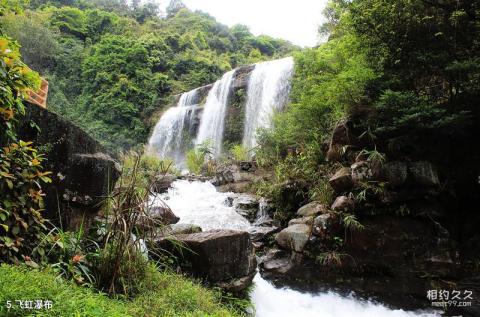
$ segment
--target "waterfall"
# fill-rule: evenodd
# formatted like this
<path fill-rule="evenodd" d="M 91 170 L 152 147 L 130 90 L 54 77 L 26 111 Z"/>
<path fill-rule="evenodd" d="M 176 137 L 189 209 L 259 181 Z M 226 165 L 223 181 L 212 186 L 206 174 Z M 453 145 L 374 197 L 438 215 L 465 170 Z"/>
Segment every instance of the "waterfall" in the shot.
<path fill-rule="evenodd" d="M 260 63 L 256 64 L 249 81 L 247 91 L 246 114 L 244 127 L 243 146 L 247 149 L 252 149 L 257 146 L 257 130 L 261 128 L 265 129 L 271 127 L 273 114 L 277 111 L 283 110 L 288 98 L 290 90 L 290 80 L 293 73 L 294 62 L 292 57 L 288 57 L 282 59 Z"/>
<path fill-rule="evenodd" d="M 211 139 L 212 144 L 213 156 L 218 157 L 222 150 L 223 135 L 228 99 L 235 70 L 233 70 L 224 74 L 221 79 L 216 82 L 211 90 L 209 91 L 202 116 L 196 142 L 196 144 L 200 144 Z"/>
<path fill-rule="evenodd" d="M 186 135 L 190 128 L 193 117 L 194 109 L 196 106 L 198 93 L 196 89 L 182 94 L 176 106 L 170 108 L 164 113 L 155 127 L 152 135 L 149 141 L 149 150 L 156 154 L 160 157 L 173 159 L 179 166 L 183 165 L 185 147 L 187 146 L 188 137 Z"/>

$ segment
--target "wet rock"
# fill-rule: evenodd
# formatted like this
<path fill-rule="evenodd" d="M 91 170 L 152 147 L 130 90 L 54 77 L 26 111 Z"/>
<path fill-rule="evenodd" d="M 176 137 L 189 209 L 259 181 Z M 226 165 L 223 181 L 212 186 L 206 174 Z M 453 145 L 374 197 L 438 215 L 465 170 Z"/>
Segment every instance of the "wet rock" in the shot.
<path fill-rule="evenodd" d="M 315 201 L 303 206 L 297 211 L 297 215 L 303 217 L 314 216 L 328 211 L 328 206 L 325 205 Z"/>
<path fill-rule="evenodd" d="M 334 174 L 329 180 L 329 182 L 333 189 L 338 193 L 344 192 L 349 190 L 352 188 L 353 184 L 351 170 L 349 167 L 343 167 Z"/>
<path fill-rule="evenodd" d="M 259 209 L 259 202 L 258 198 L 252 195 L 242 195 L 233 200 L 233 205 L 234 207 L 237 213 L 238 213 L 253 223 L 255 221 L 257 217 L 257 213 Z"/>
<path fill-rule="evenodd" d="M 172 174 L 162 174 L 157 177 L 153 183 L 152 186 L 151 190 L 155 193 L 156 193 L 160 194 L 165 192 L 170 188 L 172 183 L 177 179 L 177 176 Z"/>
<path fill-rule="evenodd" d="M 419 161 L 417 162 L 409 163 L 408 170 L 414 184 L 421 186 L 434 187 L 439 186 L 440 182 L 439 181 L 438 175 L 436 171 L 431 163 L 426 161 Z"/>
<path fill-rule="evenodd" d="M 247 66 L 242 66 L 236 69 L 232 85 L 232 89 L 236 90 L 248 87 L 248 83 L 251 73 L 254 69 L 254 65 L 245 65 Z"/>
<path fill-rule="evenodd" d="M 313 225 L 313 219 L 315 219 L 311 216 L 306 216 L 308 217 L 297 218 L 291 219 L 288 224 L 288 226 L 291 226 L 297 224 L 305 224 L 311 226 Z"/>
<path fill-rule="evenodd" d="M 202 232 L 202 228 L 196 225 L 192 224 L 185 224 L 175 223 L 177 224 L 173 224 L 169 227 L 171 228 L 170 234 L 174 235 L 185 234 L 189 234 Z"/>
<path fill-rule="evenodd" d="M 384 175 L 389 187 L 394 187 L 392 188 L 403 186 L 407 180 L 408 174 L 407 164 L 399 161 L 395 161 L 393 162 L 389 162 L 384 164 L 383 171 Z"/>
<path fill-rule="evenodd" d="M 333 236 L 339 233 L 342 229 L 341 220 L 339 215 L 335 213 L 328 213 L 317 216 L 314 220 L 313 223 L 313 234 L 318 237 L 322 238 L 326 238 L 328 236 Z"/>
<path fill-rule="evenodd" d="M 213 185 L 218 186 L 224 185 L 230 183 L 232 183 L 239 179 L 239 171 L 238 166 L 234 165 L 229 165 L 227 166 L 222 166 L 218 167 L 216 171 L 214 180 L 212 182 Z"/>
<path fill-rule="evenodd" d="M 353 182 L 354 185 L 356 186 L 362 183 L 372 180 L 373 175 L 370 162 L 366 161 L 360 161 L 362 162 L 357 162 L 351 165 L 351 178 Z"/>
<path fill-rule="evenodd" d="M 180 219 L 180 218 L 176 216 L 170 208 L 166 206 L 152 206 L 149 211 L 154 218 L 159 222 L 165 225 L 168 225 L 177 223 Z"/>
<path fill-rule="evenodd" d="M 295 224 L 284 229 L 276 235 L 276 241 L 278 245 L 286 249 L 291 250 L 297 252 L 302 252 L 305 246 L 309 239 L 311 232 L 311 227 L 305 224 Z"/>
<path fill-rule="evenodd" d="M 232 279 L 233 280 L 222 282 L 217 283 L 214 285 L 228 292 L 236 293 L 240 292 L 250 286 L 256 274 L 255 270 L 251 274 L 244 277 Z"/>
<path fill-rule="evenodd" d="M 340 196 L 335 199 L 335 200 L 331 207 L 332 210 L 337 211 L 349 212 L 353 212 L 354 208 L 354 201 L 352 198 L 345 196 Z"/>
<path fill-rule="evenodd" d="M 156 247 L 168 250 L 184 262 L 183 269 L 190 273 L 194 276 L 205 279 L 212 283 L 224 282 L 229 283 L 233 280 L 244 278 L 251 275 L 256 270 L 256 260 L 253 252 L 253 248 L 249 234 L 246 232 L 231 230 L 214 230 L 198 233 L 176 235 L 177 240 L 186 246 L 180 253 L 170 241 L 164 237 L 156 241 Z M 246 282 L 241 285 L 247 287 Z M 236 286 L 242 283 L 235 283 Z"/>
<path fill-rule="evenodd" d="M 256 168 L 256 167 L 253 162 L 249 161 L 242 161 L 239 163 L 240 169 L 241 171 L 248 172 L 255 172 Z"/>
<path fill-rule="evenodd" d="M 285 274 L 289 272 L 294 267 L 294 263 L 290 260 L 290 255 L 286 254 L 283 250 L 274 249 L 270 249 L 265 256 L 261 257 L 259 261 L 259 266 L 262 271 L 267 271 L 272 274 Z"/>
<path fill-rule="evenodd" d="M 249 231 L 249 233 L 253 242 L 256 242 L 267 241 L 274 233 L 278 232 L 279 228 L 274 226 L 268 227 L 260 227 L 254 226 L 256 227 L 252 227 Z"/>

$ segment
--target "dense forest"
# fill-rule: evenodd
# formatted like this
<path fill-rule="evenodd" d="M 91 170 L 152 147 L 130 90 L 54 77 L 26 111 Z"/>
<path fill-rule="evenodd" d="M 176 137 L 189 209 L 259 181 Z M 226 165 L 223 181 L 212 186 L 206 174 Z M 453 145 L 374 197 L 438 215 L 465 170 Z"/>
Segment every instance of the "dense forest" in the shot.
<path fill-rule="evenodd" d="M 131 5 L 122 0 L 108 1 L 32 1 L 25 7 L 21 16 L 13 13 L 3 15 L 0 22 L 4 33 L 19 42 L 24 62 L 50 82 L 49 108 L 78 124 L 100 140 L 112 150 L 126 150 L 145 142 L 152 124 L 151 115 L 170 102 L 170 96 L 213 82 L 226 71 L 241 65 L 282 56 L 297 48 L 286 41 L 263 35 L 256 37 L 243 25 L 237 25 L 230 28 L 215 21 L 213 17 L 201 12 L 191 12 L 180 2 L 172 2 L 165 13 L 160 13 L 158 4 L 151 2 L 142 5 L 135 2 Z"/>

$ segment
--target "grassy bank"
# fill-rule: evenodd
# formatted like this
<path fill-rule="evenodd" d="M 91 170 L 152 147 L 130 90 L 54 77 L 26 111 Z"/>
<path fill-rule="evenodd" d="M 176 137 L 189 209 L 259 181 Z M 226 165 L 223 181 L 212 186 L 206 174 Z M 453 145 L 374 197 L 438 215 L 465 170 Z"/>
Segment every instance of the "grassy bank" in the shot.
<path fill-rule="evenodd" d="M 139 286 L 141 290 L 138 296 L 130 300 L 119 298 L 114 299 L 98 293 L 91 289 L 77 286 L 62 279 L 56 278 L 52 272 L 35 270 L 25 267 L 2 265 L 0 269 L 0 316 L 97 316 L 203 316 L 236 316 L 220 304 L 217 295 L 179 275 L 171 273 L 159 272 L 152 266 L 149 267 L 149 277 Z M 52 308 L 48 310 L 21 309 L 15 300 L 30 300 L 34 301 L 39 299 L 52 301 Z M 7 310 L 7 301 L 12 301 L 13 308 Z"/>

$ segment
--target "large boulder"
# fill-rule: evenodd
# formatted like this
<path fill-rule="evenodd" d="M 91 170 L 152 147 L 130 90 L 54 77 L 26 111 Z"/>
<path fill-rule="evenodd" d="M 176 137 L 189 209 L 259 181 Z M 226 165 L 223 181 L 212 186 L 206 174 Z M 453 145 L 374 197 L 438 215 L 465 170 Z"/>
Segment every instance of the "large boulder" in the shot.
<path fill-rule="evenodd" d="M 234 165 L 229 165 L 225 166 L 219 166 L 216 171 L 214 180 L 212 181 L 212 185 L 219 186 L 235 182 L 236 181 L 240 178 L 239 170 L 238 166 Z"/>
<path fill-rule="evenodd" d="M 335 127 L 333 131 L 332 136 L 326 156 L 327 161 L 342 161 L 345 154 L 343 150 L 345 146 L 352 145 L 355 143 L 355 138 L 351 131 L 351 122 L 345 119 L 340 121 Z"/>
<path fill-rule="evenodd" d="M 225 285 L 229 284 L 235 280 L 251 276 L 255 272 L 256 266 L 256 262 L 249 234 L 246 232 L 231 230 L 215 230 L 191 234 L 182 234 L 174 237 L 185 247 L 180 253 L 172 244 L 171 239 L 163 238 L 157 241 L 156 246 L 170 251 L 180 258 L 184 262 L 183 268 L 196 277 L 204 279 L 214 284 L 221 283 Z M 245 283 L 234 283 L 230 286 L 237 288 L 241 284 L 246 287 Z"/>
<path fill-rule="evenodd" d="M 332 210 L 342 212 L 353 212 L 354 208 L 354 201 L 352 198 L 345 196 L 340 196 L 335 199 L 335 200 L 331 207 Z"/>
<path fill-rule="evenodd" d="M 403 162 L 397 161 L 393 161 L 384 164 L 383 168 L 383 172 L 386 180 L 389 187 L 394 187 L 392 188 L 403 186 L 407 180 L 408 175 L 408 171 L 407 164 Z"/>
<path fill-rule="evenodd" d="M 362 183 L 364 183 L 372 180 L 373 174 L 370 162 L 366 161 L 361 161 L 355 163 L 351 165 L 351 178 L 354 185 L 357 186 Z"/>
<path fill-rule="evenodd" d="M 116 160 L 95 140 L 80 128 L 49 111 L 34 105 L 27 104 L 26 113 L 19 124 L 18 135 L 20 139 L 31 141 L 43 148 L 46 156 L 45 171 L 52 171 L 52 183 L 42 186 L 46 195 L 44 216 L 57 225 L 63 224 L 64 229 L 74 229 L 82 225 L 86 228 L 97 215 L 105 198 L 109 196 L 120 174 L 120 167 Z M 38 129 L 30 123 L 35 122 Z"/>
<path fill-rule="evenodd" d="M 285 249 L 291 250 L 297 252 L 302 252 L 310 237 L 311 233 L 311 226 L 304 224 L 295 224 L 284 229 L 276 235 L 276 241 L 278 245 Z"/>
<path fill-rule="evenodd" d="M 292 226 L 298 224 L 305 224 L 311 226 L 313 225 L 313 220 L 315 219 L 311 216 L 306 216 L 308 217 L 296 218 L 292 219 L 288 222 L 288 226 Z"/>
<path fill-rule="evenodd" d="M 332 187 L 337 193 L 341 193 L 347 191 L 351 189 L 353 185 L 351 169 L 348 167 L 343 167 L 334 174 L 329 180 L 329 182 Z"/>
<path fill-rule="evenodd" d="M 340 216 L 336 213 L 326 213 L 316 217 L 313 222 L 313 234 L 316 236 L 321 238 L 332 237 L 337 234 L 342 230 L 342 226 Z"/>
<path fill-rule="evenodd" d="M 324 213 L 328 211 L 328 206 L 325 205 L 315 201 L 303 206 L 297 211 L 297 215 L 301 217 L 305 217 L 314 216 L 318 214 Z"/>

